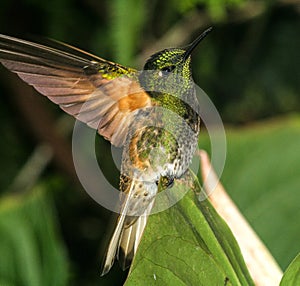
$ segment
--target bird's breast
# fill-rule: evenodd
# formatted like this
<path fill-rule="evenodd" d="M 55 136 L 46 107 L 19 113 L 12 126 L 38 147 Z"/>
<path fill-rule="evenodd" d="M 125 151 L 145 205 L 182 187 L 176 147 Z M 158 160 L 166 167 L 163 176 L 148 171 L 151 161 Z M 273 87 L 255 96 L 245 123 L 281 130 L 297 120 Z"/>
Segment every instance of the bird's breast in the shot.
<path fill-rule="evenodd" d="M 123 151 L 122 166 L 122 173 L 135 178 L 153 182 L 157 182 L 161 176 L 169 176 L 175 178 L 180 177 L 187 169 L 189 165 L 196 148 L 198 139 L 198 130 L 193 129 L 188 122 L 173 112 L 166 114 L 165 110 L 158 107 L 148 108 L 140 112 L 135 116 L 130 128 Z"/>

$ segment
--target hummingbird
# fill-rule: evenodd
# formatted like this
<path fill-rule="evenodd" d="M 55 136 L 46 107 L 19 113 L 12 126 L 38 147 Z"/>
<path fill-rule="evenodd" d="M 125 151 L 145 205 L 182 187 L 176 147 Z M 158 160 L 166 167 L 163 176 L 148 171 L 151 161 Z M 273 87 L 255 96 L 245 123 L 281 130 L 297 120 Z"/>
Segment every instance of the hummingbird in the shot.
<path fill-rule="evenodd" d="M 120 176 L 120 191 L 127 195 L 122 203 L 121 210 L 104 258 L 100 275 L 108 273 L 117 257 L 123 270 L 129 267 L 136 252 L 154 203 L 157 192 L 172 187 L 174 180 L 182 177 L 187 170 L 197 146 L 200 127 L 199 105 L 192 77 L 191 62 L 191 53 L 201 41 L 212 30 L 211 26 L 184 48 L 168 48 L 154 54 L 146 61 L 142 72 L 101 58 L 59 41 L 48 46 L 0 34 L 0 62 L 43 95 L 47 97 L 67 113 L 91 127 L 115 146 L 123 148 Z"/>

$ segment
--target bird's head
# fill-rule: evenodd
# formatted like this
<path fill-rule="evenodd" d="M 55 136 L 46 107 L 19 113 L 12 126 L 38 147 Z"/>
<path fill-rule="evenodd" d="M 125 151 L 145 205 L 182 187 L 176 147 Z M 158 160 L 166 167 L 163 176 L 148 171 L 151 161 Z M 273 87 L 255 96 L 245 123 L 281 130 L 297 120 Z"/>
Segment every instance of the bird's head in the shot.
<path fill-rule="evenodd" d="M 185 48 L 173 48 L 165 49 L 154 54 L 148 59 L 144 66 L 141 78 L 141 83 L 144 88 L 149 91 L 162 91 L 166 90 L 168 94 L 169 93 L 178 94 L 175 92 L 181 90 L 184 92 L 185 89 L 190 87 L 193 83 L 192 79 L 191 60 L 191 54 L 196 47 L 206 35 L 210 32 L 212 28 L 206 30 L 189 45 Z"/>

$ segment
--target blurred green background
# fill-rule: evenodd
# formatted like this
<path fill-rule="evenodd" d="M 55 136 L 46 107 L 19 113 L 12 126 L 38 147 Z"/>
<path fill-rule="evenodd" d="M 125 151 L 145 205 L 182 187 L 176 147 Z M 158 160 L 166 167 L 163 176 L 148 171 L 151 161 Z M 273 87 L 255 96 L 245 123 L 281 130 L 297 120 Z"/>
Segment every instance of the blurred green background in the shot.
<path fill-rule="evenodd" d="M 220 113 L 226 127 L 228 148 L 227 160 L 222 179 L 226 189 L 271 251 L 281 267 L 285 269 L 294 256 L 299 252 L 300 180 L 300 97 L 299 93 L 300 39 L 300 2 L 291 0 L 272 1 L 220 0 L 169 0 L 165 1 L 125 0 L 100 1 L 94 0 L 54 0 L 47 2 L 39 0 L 2 0 L 0 4 L 0 33 L 23 38 L 32 35 L 60 40 L 96 54 L 104 58 L 141 69 L 144 61 L 154 52 L 163 48 L 187 44 L 209 26 L 214 26 L 214 31 L 205 40 L 193 55 L 193 68 L 194 80 L 210 97 Z M 116 264 L 107 276 L 100 278 L 100 265 L 103 252 L 101 241 L 106 241 L 111 213 L 97 204 L 87 195 L 78 182 L 72 163 L 70 138 L 73 120 L 2 67 L 0 71 L 1 158 L 0 163 L 0 285 L 122 285 L 126 276 Z M 107 162 L 105 171 L 111 183 L 118 184 L 118 173 L 109 157 L 109 144 L 99 137 L 97 141 L 100 162 Z M 209 150 L 209 143 L 204 130 L 199 145 Z"/>

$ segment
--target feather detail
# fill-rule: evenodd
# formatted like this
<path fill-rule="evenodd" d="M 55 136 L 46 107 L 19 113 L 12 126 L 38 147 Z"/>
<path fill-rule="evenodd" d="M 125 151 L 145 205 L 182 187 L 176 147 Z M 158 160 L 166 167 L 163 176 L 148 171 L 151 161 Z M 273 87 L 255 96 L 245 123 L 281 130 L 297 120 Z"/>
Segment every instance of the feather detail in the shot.
<path fill-rule="evenodd" d="M 18 75 L 24 81 L 31 85 L 39 92 L 61 107 L 64 111 L 95 129 L 115 146 L 123 146 L 130 125 L 135 111 L 152 105 L 149 95 L 140 87 L 137 77 L 137 71 L 97 57 L 71 46 L 57 42 L 50 42 L 54 47 L 47 46 L 7 36 L 0 34 L 0 62 L 7 68 Z"/>
<path fill-rule="evenodd" d="M 127 269 L 130 265 L 136 253 L 141 239 L 150 213 L 153 205 L 153 202 L 149 204 L 149 205 L 143 214 L 137 218 L 134 222 L 126 226 L 126 219 L 125 223 L 120 241 L 119 249 L 118 254 L 118 259 L 123 270 Z"/>
<path fill-rule="evenodd" d="M 122 233 L 124 223 L 125 215 L 123 214 L 124 215 L 120 215 L 116 226 L 108 247 L 107 250 L 103 264 L 101 272 L 101 276 L 102 276 L 109 272 L 114 262 L 114 260 L 116 256 L 119 245 L 120 237 Z"/>
<path fill-rule="evenodd" d="M 142 192 L 149 192 L 153 193 L 149 198 L 149 202 L 136 211 L 142 215 L 134 216 L 128 215 L 132 210 L 136 208 L 136 204 L 139 204 L 139 200 L 135 200 L 134 195 L 136 192 L 136 184 L 142 185 L 140 181 L 132 180 L 130 179 L 126 192 L 127 196 L 123 206 L 114 231 L 109 244 L 102 267 L 101 276 L 105 275 L 113 265 L 115 257 L 118 259 L 122 269 L 124 270 L 129 267 L 133 258 L 136 253 L 146 225 L 148 217 L 154 204 L 154 197 L 157 190 L 156 183 L 143 185 L 140 190 Z"/>
<path fill-rule="evenodd" d="M 118 218 L 117 224 L 115 228 L 114 232 L 111 238 L 105 257 L 104 262 L 102 267 L 101 276 L 105 275 L 109 271 L 113 264 L 119 247 L 120 241 L 121 236 L 122 236 L 124 224 L 126 216 L 126 214 L 128 211 L 129 206 L 132 195 L 134 184 L 132 183 L 129 188 L 127 197 L 124 204 L 120 215 Z"/>

